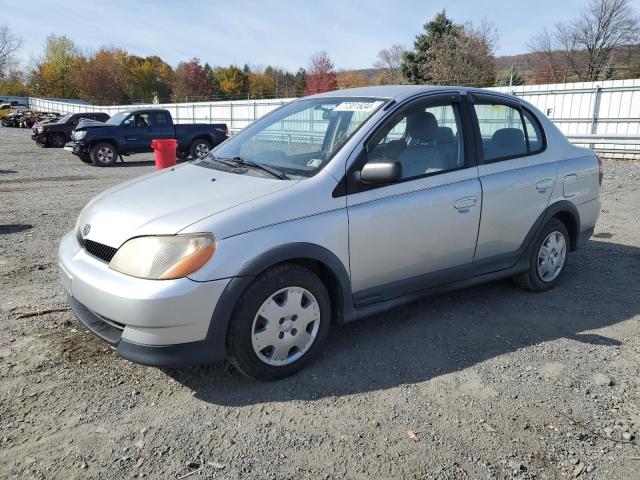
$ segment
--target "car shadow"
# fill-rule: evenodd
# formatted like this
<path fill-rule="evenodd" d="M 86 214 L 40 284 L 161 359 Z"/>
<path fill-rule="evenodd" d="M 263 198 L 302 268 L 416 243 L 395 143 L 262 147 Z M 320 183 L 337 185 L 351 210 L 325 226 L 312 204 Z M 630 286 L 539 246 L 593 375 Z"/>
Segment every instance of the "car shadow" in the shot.
<path fill-rule="evenodd" d="M 235 406 L 276 401 L 309 400 L 385 389 L 404 384 L 422 382 L 441 375 L 462 370 L 489 359 L 537 344 L 561 339 L 614 348 L 621 345 L 620 341 L 591 331 L 625 321 L 640 313 L 640 248 L 600 241 L 590 241 L 580 251 L 571 254 L 564 277 L 555 289 L 542 293 L 534 293 L 518 289 L 506 280 L 427 298 L 415 303 L 348 325 L 333 327 L 322 355 L 318 360 L 296 375 L 276 382 L 267 383 L 251 380 L 225 366 L 209 366 L 164 370 L 166 374 L 191 389 L 198 398 L 214 404 Z M 623 283 L 612 282 L 617 278 Z"/>

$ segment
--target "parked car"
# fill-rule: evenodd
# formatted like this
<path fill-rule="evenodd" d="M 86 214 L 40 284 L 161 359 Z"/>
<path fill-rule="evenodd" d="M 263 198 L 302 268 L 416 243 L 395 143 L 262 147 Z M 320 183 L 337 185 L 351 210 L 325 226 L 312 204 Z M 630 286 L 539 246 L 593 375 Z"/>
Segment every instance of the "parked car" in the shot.
<path fill-rule="evenodd" d="M 45 147 L 63 148 L 71 139 L 71 134 L 81 121 L 85 119 L 101 122 L 106 122 L 110 118 L 108 114 L 101 112 L 85 112 L 83 113 L 69 114 L 62 117 L 54 123 L 38 124 L 33 126 L 31 138 L 40 146 Z"/>
<path fill-rule="evenodd" d="M 72 134 L 72 142 L 64 147 L 87 163 L 93 163 L 98 166 L 109 166 L 114 164 L 119 156 L 152 151 L 150 142 L 154 139 L 176 139 L 178 143 L 178 156 L 185 158 L 189 155 L 194 158 L 199 158 L 207 155 L 212 147 L 218 145 L 227 138 L 227 124 L 196 124 L 180 125 L 174 124 L 169 111 L 160 109 L 145 109 L 116 113 L 107 123 L 85 122 L 79 124 Z"/>
<path fill-rule="evenodd" d="M 25 106 L 16 101 L 12 101 L 10 102 L 0 103 L 0 118 L 4 117 L 22 110 L 26 109 Z"/>
<path fill-rule="evenodd" d="M 60 275 L 74 312 L 87 328 L 117 348 L 120 356 L 146 365 L 171 366 L 213 362 L 228 358 L 238 370 L 256 379 L 276 379 L 294 372 L 318 355 L 331 325 L 355 320 L 428 295 L 512 276 L 518 286 L 540 293 L 555 286 L 565 271 L 569 254 L 590 239 L 599 214 L 602 165 L 593 151 L 572 145 L 552 122 L 534 107 L 520 98 L 484 90 L 458 87 L 386 86 L 335 91 L 293 101 L 263 117 L 212 151 L 212 155 L 112 187 L 88 203 L 79 215 L 76 228 L 62 239 L 59 250 Z"/>

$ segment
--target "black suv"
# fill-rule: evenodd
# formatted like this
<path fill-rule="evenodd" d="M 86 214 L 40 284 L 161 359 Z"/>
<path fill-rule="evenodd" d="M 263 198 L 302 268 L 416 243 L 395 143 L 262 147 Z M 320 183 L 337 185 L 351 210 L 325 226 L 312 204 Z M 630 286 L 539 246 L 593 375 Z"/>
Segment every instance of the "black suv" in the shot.
<path fill-rule="evenodd" d="M 39 146 L 46 147 L 62 148 L 71 138 L 71 133 L 79 123 L 83 119 L 105 122 L 111 118 L 106 113 L 98 112 L 87 112 L 85 113 L 69 114 L 52 123 L 41 123 L 35 124 L 32 128 L 32 133 L 31 137 Z"/>

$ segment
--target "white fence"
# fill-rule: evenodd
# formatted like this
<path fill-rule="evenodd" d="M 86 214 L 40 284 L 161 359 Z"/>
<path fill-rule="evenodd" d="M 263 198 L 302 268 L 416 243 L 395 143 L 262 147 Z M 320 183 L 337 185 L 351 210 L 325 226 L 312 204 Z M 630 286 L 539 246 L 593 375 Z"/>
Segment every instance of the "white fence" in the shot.
<path fill-rule="evenodd" d="M 241 129 L 270 111 L 294 99 L 247 100 L 208 102 L 160 104 L 110 105 L 99 105 L 77 104 L 60 101 L 29 97 L 29 108 L 42 111 L 51 111 L 61 113 L 104 112 L 112 116 L 118 112 L 144 108 L 161 108 L 169 110 L 175 123 L 226 123 L 229 128 L 233 130 Z"/>
<path fill-rule="evenodd" d="M 528 101 L 545 113 L 574 143 L 588 145 L 602 152 L 624 157 L 640 157 L 640 79 L 505 87 L 496 87 L 491 90 L 511 93 Z M 96 106 L 29 97 L 29 106 L 34 109 L 64 113 L 76 113 L 92 111 L 102 111 L 112 115 L 118 112 L 138 108 L 154 107 L 168 109 L 177 123 L 226 123 L 231 130 L 241 129 L 253 121 L 292 99 L 260 100 L 247 100 L 169 104 L 113 105 Z"/>

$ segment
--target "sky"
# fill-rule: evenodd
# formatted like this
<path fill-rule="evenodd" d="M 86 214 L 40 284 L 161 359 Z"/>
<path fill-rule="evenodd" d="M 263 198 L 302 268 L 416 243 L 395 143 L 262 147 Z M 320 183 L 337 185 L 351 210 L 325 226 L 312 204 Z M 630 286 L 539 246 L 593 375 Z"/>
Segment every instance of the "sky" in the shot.
<path fill-rule="evenodd" d="M 478 24 L 485 18 L 496 27 L 498 35 L 497 56 L 526 53 L 528 40 L 541 28 L 571 19 L 588 0 L 386 0 L 296 0 L 227 0 L 219 1 L 173 0 L 106 0 L 96 1 L 74 0 L 0 0 L 0 24 L 6 23 L 24 42 L 21 55 L 25 60 L 40 53 L 46 38 L 51 33 L 68 35 L 81 49 L 89 51 L 104 47 L 120 47 L 140 56 L 158 55 L 173 66 L 181 61 L 196 57 L 213 65 L 224 65 L 279 66 L 292 71 L 307 66 L 311 54 L 325 49 L 338 69 L 370 68 L 376 60 L 377 52 L 397 42 L 411 49 L 415 35 L 421 32 L 423 24 L 443 8 L 456 23 L 471 21 Z"/>

